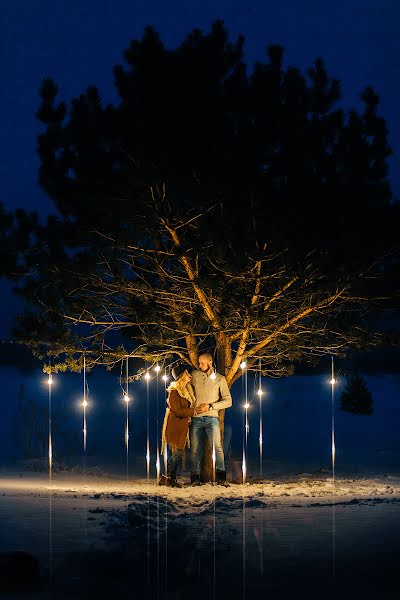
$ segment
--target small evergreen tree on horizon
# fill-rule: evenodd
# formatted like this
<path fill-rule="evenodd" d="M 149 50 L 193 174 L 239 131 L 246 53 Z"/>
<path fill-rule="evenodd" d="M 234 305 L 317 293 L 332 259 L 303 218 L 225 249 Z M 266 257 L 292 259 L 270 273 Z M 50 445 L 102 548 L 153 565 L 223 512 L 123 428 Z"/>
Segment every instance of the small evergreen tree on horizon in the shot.
<path fill-rule="evenodd" d="M 373 398 L 365 380 L 356 372 L 348 374 L 346 387 L 343 392 L 340 399 L 341 403 L 341 410 L 355 414 L 370 415 L 373 413 Z"/>

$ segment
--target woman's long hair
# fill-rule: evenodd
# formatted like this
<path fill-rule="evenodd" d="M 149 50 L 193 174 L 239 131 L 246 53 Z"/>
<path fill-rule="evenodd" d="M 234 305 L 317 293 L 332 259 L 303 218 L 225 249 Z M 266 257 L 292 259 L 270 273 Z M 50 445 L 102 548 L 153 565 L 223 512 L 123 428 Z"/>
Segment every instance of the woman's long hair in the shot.
<path fill-rule="evenodd" d="M 182 375 L 185 373 L 182 373 L 180 377 L 175 381 L 171 382 L 167 389 L 168 394 L 175 389 L 181 397 L 185 398 L 190 401 L 191 406 L 195 402 L 195 398 L 193 388 L 190 382 L 185 385 L 182 384 Z"/>

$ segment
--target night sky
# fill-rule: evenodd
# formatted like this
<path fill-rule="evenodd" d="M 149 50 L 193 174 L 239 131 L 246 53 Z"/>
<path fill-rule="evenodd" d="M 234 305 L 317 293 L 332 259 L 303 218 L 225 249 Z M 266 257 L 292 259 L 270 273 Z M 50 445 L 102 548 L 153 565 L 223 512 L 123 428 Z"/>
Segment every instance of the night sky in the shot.
<path fill-rule="evenodd" d="M 232 37 L 242 33 L 246 39 L 246 58 L 250 67 L 256 59 L 264 60 L 266 45 L 277 43 L 285 46 L 285 62 L 306 69 L 318 57 L 324 58 L 329 75 L 342 81 L 343 89 L 343 106 L 347 108 L 359 106 L 358 95 L 365 85 L 372 85 L 381 97 L 380 113 L 386 118 L 389 129 L 389 141 L 395 154 L 390 161 L 390 174 L 395 198 L 400 197 L 400 174 L 398 152 L 400 148 L 400 118 L 397 93 L 400 76 L 400 2 L 396 0 L 276 0 L 225 1 L 209 0 L 195 3 L 182 0 L 150 0 L 144 1 L 117 0 L 1 0 L 0 68 L 2 87 L 0 98 L 0 201 L 9 208 L 21 207 L 30 210 L 38 210 L 43 217 L 51 210 L 51 204 L 37 184 L 38 159 L 36 155 L 36 137 L 40 130 L 35 114 L 39 103 L 38 93 L 42 78 L 50 76 L 59 84 L 61 98 L 69 100 L 92 84 L 98 86 L 104 102 L 115 100 L 112 67 L 123 62 L 123 53 L 132 38 L 141 38 L 145 25 L 153 25 L 169 48 L 178 45 L 192 28 L 198 27 L 208 31 L 212 22 L 218 18 L 224 21 Z M 7 337 L 15 304 L 7 283 L 1 283 L 4 310 L 0 323 L 0 335 Z"/>

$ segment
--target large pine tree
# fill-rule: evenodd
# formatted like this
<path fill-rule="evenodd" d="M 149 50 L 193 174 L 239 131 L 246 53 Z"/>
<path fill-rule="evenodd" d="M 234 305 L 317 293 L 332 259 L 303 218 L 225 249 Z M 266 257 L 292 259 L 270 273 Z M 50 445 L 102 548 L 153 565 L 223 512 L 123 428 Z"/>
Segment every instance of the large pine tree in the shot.
<path fill-rule="evenodd" d="M 243 38 L 230 42 L 224 26 L 218 21 L 207 35 L 195 29 L 176 49 L 167 49 L 151 27 L 125 51 L 126 64 L 113 70 L 119 101 L 105 107 L 96 88 L 91 87 L 69 103 L 59 102 L 57 86 L 50 80 L 43 81 L 38 116 L 44 127 L 39 139 L 40 182 L 58 210 L 45 226 L 33 226 L 29 245 L 24 252 L 24 267 L 29 275 L 21 280 L 21 291 L 32 307 L 20 320 L 18 335 L 40 355 L 57 356 L 55 368 L 81 369 L 83 350 L 89 366 L 98 363 L 111 365 L 128 354 L 151 362 L 182 360 L 195 367 L 201 350 L 215 351 L 218 371 L 225 374 L 230 385 L 242 374 L 241 363 L 247 361 L 248 368 L 261 368 L 265 375 L 280 376 L 290 372 L 296 362 L 345 353 L 349 348 L 375 345 L 378 336 L 368 331 L 367 312 L 376 303 L 385 275 L 385 259 L 393 250 L 398 216 L 397 207 L 392 205 L 386 160 L 390 153 L 385 122 L 378 114 L 378 96 L 368 87 L 361 95 L 363 110 L 347 112 L 340 107 L 340 83 L 329 77 L 320 58 L 305 74 L 295 67 L 284 67 L 282 47 L 269 47 L 266 62 L 258 62 L 251 72 L 243 60 Z"/>

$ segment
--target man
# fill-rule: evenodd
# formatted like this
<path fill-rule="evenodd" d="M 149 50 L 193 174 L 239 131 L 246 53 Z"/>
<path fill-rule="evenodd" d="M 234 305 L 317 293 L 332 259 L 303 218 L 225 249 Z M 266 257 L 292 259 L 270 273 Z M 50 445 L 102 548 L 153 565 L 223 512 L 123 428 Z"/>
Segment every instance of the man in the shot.
<path fill-rule="evenodd" d="M 218 484 L 226 485 L 226 476 L 224 456 L 221 440 L 221 435 L 218 411 L 232 406 L 232 398 L 225 377 L 215 372 L 213 368 L 211 354 L 205 353 L 199 356 L 199 369 L 192 372 L 192 385 L 194 389 L 196 400 L 196 407 L 205 404 L 209 408 L 205 413 L 193 415 L 190 430 L 191 458 L 191 483 L 195 486 L 200 485 L 200 465 L 204 447 L 204 435 L 207 435 L 211 447 L 215 447 L 216 465 L 216 480 Z"/>

